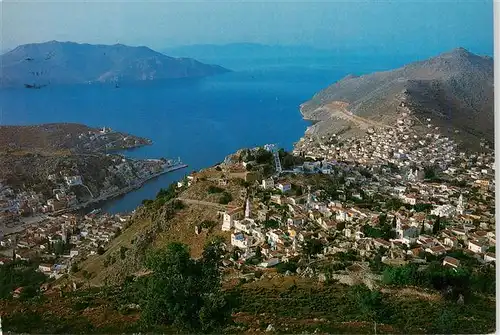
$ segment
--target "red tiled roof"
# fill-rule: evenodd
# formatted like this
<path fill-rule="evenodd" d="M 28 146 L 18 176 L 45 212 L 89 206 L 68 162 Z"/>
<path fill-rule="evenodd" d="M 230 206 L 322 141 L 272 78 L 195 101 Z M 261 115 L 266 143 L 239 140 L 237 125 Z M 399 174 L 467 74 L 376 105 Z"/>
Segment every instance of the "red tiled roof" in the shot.
<path fill-rule="evenodd" d="M 454 265 L 456 267 L 458 267 L 460 263 L 461 262 L 457 259 L 449 256 L 446 256 L 443 261 L 443 265 L 444 263 L 448 263 Z"/>
<path fill-rule="evenodd" d="M 446 250 L 443 246 L 439 245 L 432 247 L 429 249 L 433 252 L 445 252 Z"/>
<path fill-rule="evenodd" d="M 423 248 L 419 247 L 417 248 L 411 249 L 411 253 L 415 256 L 417 256 L 424 251 Z"/>
<path fill-rule="evenodd" d="M 227 212 L 227 214 L 234 214 L 238 212 L 243 210 L 243 208 L 241 207 L 237 207 L 235 208 L 229 209 Z"/>

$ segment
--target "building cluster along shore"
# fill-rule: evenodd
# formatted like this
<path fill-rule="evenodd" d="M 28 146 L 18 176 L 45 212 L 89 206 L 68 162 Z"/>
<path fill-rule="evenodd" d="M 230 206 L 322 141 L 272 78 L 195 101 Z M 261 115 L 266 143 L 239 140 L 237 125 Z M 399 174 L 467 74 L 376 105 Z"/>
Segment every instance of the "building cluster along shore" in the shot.
<path fill-rule="evenodd" d="M 4 254 L 17 247 L 15 241 L 17 237 L 23 237 L 23 230 L 31 231 L 40 227 L 50 231 L 60 231 L 60 219 L 62 215 L 97 206 L 103 202 L 141 187 L 147 181 L 169 172 L 187 167 L 178 159 L 133 159 L 115 152 L 151 144 L 150 140 L 114 131 L 106 127 L 95 129 L 77 124 L 48 124 L 46 125 L 21 127 L 13 126 L 6 126 L 1 138 L 3 142 L 9 142 L 9 146 L 2 158 L 4 178 L 0 180 L 0 237 Z M 54 238 L 43 233 L 29 243 L 20 243 L 21 247 L 46 244 L 48 239 Z M 24 174 L 13 174 L 11 170 L 19 169 L 19 165 L 28 163 Z M 39 137 L 44 138 L 49 135 L 53 137 L 44 140 L 41 147 L 39 142 L 29 137 Z"/>

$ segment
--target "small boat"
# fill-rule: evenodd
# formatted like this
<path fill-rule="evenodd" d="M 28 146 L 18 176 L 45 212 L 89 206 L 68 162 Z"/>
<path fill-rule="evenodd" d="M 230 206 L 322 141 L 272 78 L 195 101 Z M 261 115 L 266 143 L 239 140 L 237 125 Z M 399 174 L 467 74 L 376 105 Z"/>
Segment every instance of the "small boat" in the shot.
<path fill-rule="evenodd" d="M 24 84 L 25 88 L 32 89 L 39 89 L 46 86 L 47 85 L 42 85 L 32 84 L 34 85 L 28 84 Z"/>

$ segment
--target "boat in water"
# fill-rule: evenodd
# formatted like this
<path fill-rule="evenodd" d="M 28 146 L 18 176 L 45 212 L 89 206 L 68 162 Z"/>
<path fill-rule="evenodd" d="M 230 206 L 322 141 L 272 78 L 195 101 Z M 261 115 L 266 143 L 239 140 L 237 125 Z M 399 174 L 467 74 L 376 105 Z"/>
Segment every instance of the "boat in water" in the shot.
<path fill-rule="evenodd" d="M 164 159 L 165 163 L 163 166 L 163 171 L 165 172 L 169 172 L 184 168 L 185 168 L 189 165 L 183 163 L 179 158 L 176 159 L 171 159 L 165 160 Z"/>
<path fill-rule="evenodd" d="M 48 85 L 46 85 L 30 84 L 24 84 L 25 88 L 32 89 L 39 89 L 44 87 Z"/>

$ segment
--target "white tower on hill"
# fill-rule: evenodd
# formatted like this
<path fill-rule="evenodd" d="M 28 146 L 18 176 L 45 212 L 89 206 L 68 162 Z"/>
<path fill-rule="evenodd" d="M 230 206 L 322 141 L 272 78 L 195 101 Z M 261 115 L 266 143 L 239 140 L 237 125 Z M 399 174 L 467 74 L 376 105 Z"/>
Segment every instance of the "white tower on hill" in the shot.
<path fill-rule="evenodd" d="M 248 196 L 246 200 L 245 211 L 245 218 L 250 218 L 250 203 L 249 198 Z"/>
<path fill-rule="evenodd" d="M 458 201 L 457 207 L 456 212 L 457 210 L 458 215 L 463 215 L 464 211 L 464 202 L 462 194 L 460 194 Z"/>

